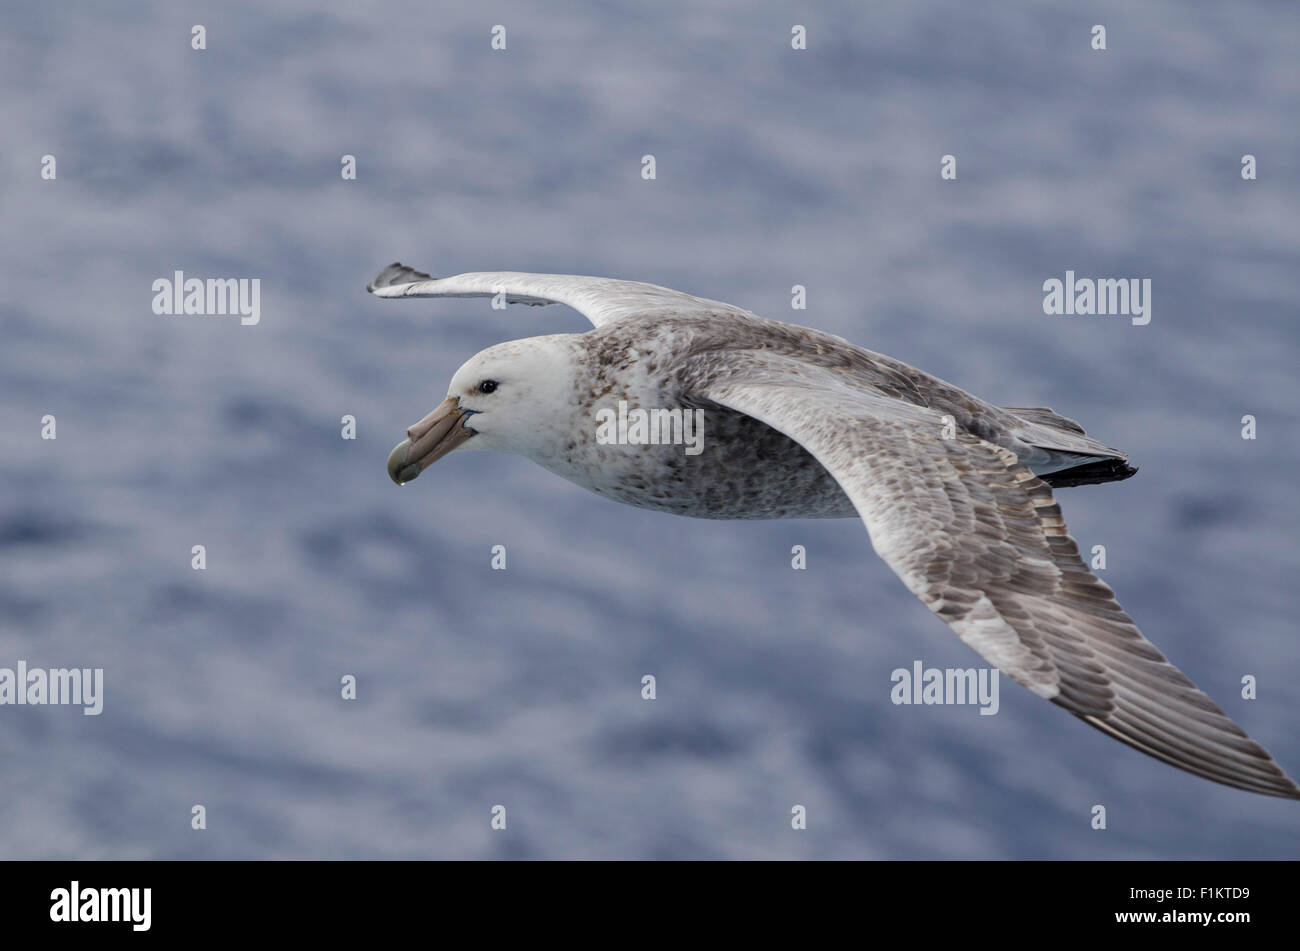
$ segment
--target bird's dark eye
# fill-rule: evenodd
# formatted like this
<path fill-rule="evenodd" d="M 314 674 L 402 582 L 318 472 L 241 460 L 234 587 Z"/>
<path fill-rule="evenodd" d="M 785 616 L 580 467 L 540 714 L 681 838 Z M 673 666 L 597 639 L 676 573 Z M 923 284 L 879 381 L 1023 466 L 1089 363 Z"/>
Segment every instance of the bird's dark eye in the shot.
<path fill-rule="evenodd" d="M 478 392 L 482 394 L 492 394 L 498 387 L 498 382 L 491 379 L 487 379 L 482 381 L 481 381 L 477 388 Z"/>

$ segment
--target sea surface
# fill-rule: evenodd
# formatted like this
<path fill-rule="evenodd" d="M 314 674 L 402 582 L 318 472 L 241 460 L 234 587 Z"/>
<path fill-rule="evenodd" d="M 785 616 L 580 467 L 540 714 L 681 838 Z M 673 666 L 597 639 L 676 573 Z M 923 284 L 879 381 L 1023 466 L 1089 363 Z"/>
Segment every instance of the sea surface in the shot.
<path fill-rule="evenodd" d="M 587 328 L 566 307 L 492 309 L 486 300 L 378 301 L 364 284 L 395 259 L 438 275 L 507 268 L 648 280 L 832 332 L 924 368 L 997 404 L 1051 406 L 1132 455 L 1136 478 L 1058 493 L 1081 548 L 1106 547 L 1105 579 L 1148 636 L 1292 773 L 1300 774 L 1300 641 L 1297 637 L 1300 312 L 1300 22 L 1291 3 L 898 4 L 360 3 L 287 3 L 7 4 L 0 17 L 0 666 L 103 668 L 103 714 L 66 706 L 0 706 L 0 858 L 1295 858 L 1300 852 L 1300 805 L 1215 786 L 1127 749 L 1003 678 L 997 716 L 966 706 L 903 706 L 889 700 L 894 668 L 983 666 L 879 561 L 857 520 L 731 523 L 682 519 L 615 505 L 514 456 L 459 452 L 400 490 L 385 475 L 387 451 L 438 402 L 462 361 L 500 340 Z M 1151 279 L 1151 323 L 1043 314 L 1044 280 L 1078 276 Z M 260 321 L 154 314 L 152 283 L 174 274 L 260 280 Z M 941 156 L 956 157 L 957 180 L 940 179 Z M 807 288 L 807 310 L 791 310 L 793 285 Z M 1242 180 L 1244 154 L 1256 156 L 1258 179 Z M 806 27 L 807 50 L 791 49 L 793 25 Z M 1093 25 L 1106 26 L 1107 49 L 1092 50 Z"/>

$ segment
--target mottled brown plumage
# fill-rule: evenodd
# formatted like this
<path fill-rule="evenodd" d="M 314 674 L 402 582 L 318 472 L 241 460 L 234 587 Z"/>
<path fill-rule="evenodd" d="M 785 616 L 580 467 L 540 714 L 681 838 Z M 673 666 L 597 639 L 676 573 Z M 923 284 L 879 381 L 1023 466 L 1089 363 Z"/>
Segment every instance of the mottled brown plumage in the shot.
<path fill-rule="evenodd" d="M 710 518 L 862 517 L 876 551 L 916 596 L 973 648 L 1013 679 L 1126 744 L 1182 769 L 1230 786 L 1274 796 L 1300 798 L 1300 790 L 1268 755 L 1143 637 L 1105 584 L 1088 571 L 1067 531 L 1049 481 L 1068 486 L 1132 476 L 1125 454 L 1087 436 L 1078 424 L 1045 408 L 999 408 L 914 367 L 819 331 L 764 319 L 731 305 L 632 281 L 494 271 L 439 279 L 393 264 L 369 286 L 379 296 L 503 296 L 518 303 L 568 303 L 593 321 L 592 332 L 518 340 L 480 353 L 457 372 L 446 406 L 464 416 L 463 447 L 521 451 L 567 479 L 620 502 L 682 515 Z M 592 414 L 619 399 L 633 405 L 705 410 L 707 427 L 702 453 L 684 457 L 679 445 L 602 445 L 592 438 Z M 418 472 L 403 443 L 390 459 L 390 474 Z M 510 429 L 515 415 L 542 413 L 526 427 Z M 476 388 L 489 375 L 493 394 Z"/>

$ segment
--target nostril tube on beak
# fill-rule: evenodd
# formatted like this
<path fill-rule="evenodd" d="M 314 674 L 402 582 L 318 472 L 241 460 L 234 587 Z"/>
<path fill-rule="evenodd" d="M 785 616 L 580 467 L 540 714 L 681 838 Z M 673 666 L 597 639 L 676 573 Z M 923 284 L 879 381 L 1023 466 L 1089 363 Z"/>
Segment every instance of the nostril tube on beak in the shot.
<path fill-rule="evenodd" d="M 466 428 L 463 424 L 470 411 L 459 408 L 459 398 L 449 396 L 433 411 L 407 430 L 408 438 L 394 448 L 388 457 L 387 468 L 391 479 L 399 485 L 412 481 L 427 467 L 458 447 L 475 434 L 474 430 Z"/>

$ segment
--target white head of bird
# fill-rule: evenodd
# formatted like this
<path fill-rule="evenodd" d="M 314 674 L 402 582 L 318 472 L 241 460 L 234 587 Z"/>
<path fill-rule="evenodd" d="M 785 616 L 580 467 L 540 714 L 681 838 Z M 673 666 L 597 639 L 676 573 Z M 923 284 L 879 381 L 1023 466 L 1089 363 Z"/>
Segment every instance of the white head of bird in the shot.
<path fill-rule="evenodd" d="M 560 433 L 571 431 L 572 417 L 580 411 L 574 380 L 579 347 L 574 334 L 558 334 L 505 342 L 483 350 L 464 363 L 453 376 L 445 400 L 406 432 L 408 438 L 394 448 L 388 459 L 388 474 L 400 485 L 412 480 L 431 464 L 456 449 L 484 449 L 516 453 L 539 459 L 555 445 Z"/>

